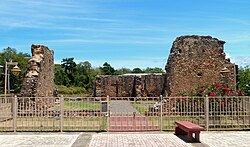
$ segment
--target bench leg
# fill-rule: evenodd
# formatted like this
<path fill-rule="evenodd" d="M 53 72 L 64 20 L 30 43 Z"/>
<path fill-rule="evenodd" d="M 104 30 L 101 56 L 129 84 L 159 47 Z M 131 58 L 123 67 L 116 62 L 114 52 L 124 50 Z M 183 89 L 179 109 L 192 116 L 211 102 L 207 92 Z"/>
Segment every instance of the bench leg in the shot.
<path fill-rule="evenodd" d="M 196 142 L 200 142 L 200 132 L 195 132 L 195 140 Z"/>
<path fill-rule="evenodd" d="M 186 135 L 186 132 L 181 129 L 178 127 L 176 127 L 175 130 L 175 135 Z"/>
<path fill-rule="evenodd" d="M 187 141 L 189 142 L 193 142 L 193 139 L 192 132 L 188 132 L 187 137 Z"/>

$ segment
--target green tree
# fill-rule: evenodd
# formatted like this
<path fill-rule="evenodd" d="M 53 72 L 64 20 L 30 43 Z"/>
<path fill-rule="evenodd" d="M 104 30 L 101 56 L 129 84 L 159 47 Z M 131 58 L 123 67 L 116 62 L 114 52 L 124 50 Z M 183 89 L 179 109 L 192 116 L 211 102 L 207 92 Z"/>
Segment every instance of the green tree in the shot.
<path fill-rule="evenodd" d="M 115 71 L 115 70 L 111 65 L 106 62 L 102 65 L 104 66 L 100 68 L 102 72 L 102 74 L 107 75 L 114 75 Z"/>
<path fill-rule="evenodd" d="M 64 68 L 66 73 L 68 74 L 69 73 L 73 73 L 75 66 L 76 68 L 76 63 L 74 62 L 74 58 L 64 58 L 66 59 L 62 59 L 61 63 L 63 64 L 61 64 L 62 68 Z"/>
<path fill-rule="evenodd" d="M 139 68 L 134 68 L 132 71 L 132 73 L 145 73 Z"/>
<path fill-rule="evenodd" d="M 115 71 L 115 75 L 121 75 L 133 72 L 128 68 L 122 68 L 120 69 L 119 69 Z"/>
<path fill-rule="evenodd" d="M 250 67 L 248 66 L 244 68 L 240 68 L 239 71 L 239 78 L 237 83 L 238 89 L 244 93 L 244 95 L 250 96 Z"/>
<path fill-rule="evenodd" d="M 74 61 L 74 58 L 65 58 L 64 60 L 63 58 L 61 62 L 63 63 L 61 65 L 65 72 L 67 76 L 63 76 L 64 84 L 66 86 L 73 85 L 75 81 L 74 76 L 73 74 L 75 70 L 76 64 Z"/>
<path fill-rule="evenodd" d="M 12 89 L 16 92 L 20 92 L 22 85 L 23 78 L 25 77 L 25 74 L 27 70 L 28 59 L 27 61 L 26 57 L 30 57 L 30 55 L 29 54 L 20 52 L 21 53 L 17 53 L 16 49 L 9 47 L 6 48 L 4 48 L 2 53 L 0 53 L 0 65 L 3 66 L 2 71 L 1 69 L 2 73 L 0 79 L 0 83 L 1 87 L 4 87 L 4 76 L 5 62 L 18 62 L 18 66 L 21 70 L 21 72 L 16 76 L 15 76 L 12 74 L 10 69 L 14 67 L 9 67 L 10 73 L 10 85 L 11 89 Z"/>
<path fill-rule="evenodd" d="M 152 68 L 148 67 L 143 71 L 146 73 L 163 73 L 165 72 L 161 69 L 163 68 L 157 68 L 159 67 Z"/>

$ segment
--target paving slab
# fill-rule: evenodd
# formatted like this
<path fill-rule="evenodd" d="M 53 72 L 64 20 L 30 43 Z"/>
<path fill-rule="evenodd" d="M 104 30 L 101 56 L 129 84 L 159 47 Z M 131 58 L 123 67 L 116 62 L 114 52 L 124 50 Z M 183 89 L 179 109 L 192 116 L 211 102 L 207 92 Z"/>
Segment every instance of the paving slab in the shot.
<path fill-rule="evenodd" d="M 16 133 L 0 132 L 0 146 L 3 147 L 67 147 L 88 147 L 86 146 L 95 147 L 153 147 L 151 146 L 158 147 L 191 147 L 189 146 L 198 147 L 250 147 L 250 131 L 213 131 L 209 132 L 203 131 L 200 137 L 201 143 L 187 143 L 185 137 L 186 136 L 176 136 L 171 132 L 163 132 L 157 131 L 155 132 L 133 132 L 135 133 L 127 132 L 123 133 L 119 132 L 114 133 L 108 132 L 97 133 L 93 132 L 82 132 L 50 133 L 42 132 L 44 133 L 32 132 L 20 132 Z"/>
<path fill-rule="evenodd" d="M 211 147 L 248 147 L 250 146 L 250 131 L 210 131 L 206 132 L 201 132 L 201 139 L 200 137 L 201 142 L 210 146 Z"/>
<path fill-rule="evenodd" d="M 109 134 L 103 133 L 105 134 L 97 134 L 93 135 L 92 139 L 89 146 L 92 147 L 171 147 L 175 146 L 182 147 L 188 147 L 192 145 L 186 143 L 182 140 L 176 136 L 172 134 L 151 134 L 139 133 L 141 134 L 134 133 L 128 134 L 130 133 L 120 134 Z"/>
<path fill-rule="evenodd" d="M 77 134 L 59 134 L 61 133 L 53 134 L 48 133 L 46 134 L 36 134 L 38 133 L 33 134 L 29 133 L 30 134 L 21 134 L 19 133 L 14 135 L 8 134 L 4 135 L 0 135 L 0 146 L 3 147 L 71 147 L 72 145 L 76 140 L 79 135 L 79 133 Z"/>

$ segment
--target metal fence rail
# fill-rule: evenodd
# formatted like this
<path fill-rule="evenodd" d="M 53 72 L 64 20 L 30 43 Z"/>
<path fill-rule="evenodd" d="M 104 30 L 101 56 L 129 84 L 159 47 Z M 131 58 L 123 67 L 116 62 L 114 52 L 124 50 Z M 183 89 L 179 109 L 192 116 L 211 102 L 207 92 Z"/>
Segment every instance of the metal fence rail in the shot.
<path fill-rule="evenodd" d="M 165 97 L 164 100 L 163 109 L 166 108 L 163 111 L 163 130 L 174 130 L 175 127 L 174 122 L 178 120 L 186 120 L 191 121 L 204 127 L 208 130 L 239 130 L 250 129 L 250 97 Z"/>
<path fill-rule="evenodd" d="M 110 97 L 41 97 L 32 98 L 24 97 L 0 97 L 0 131 L 74 131 L 147 131 L 160 130 L 173 131 L 175 127 L 174 122 L 178 120 L 189 120 L 204 127 L 208 130 L 243 130 L 250 129 L 250 97 L 161 97 Z"/>

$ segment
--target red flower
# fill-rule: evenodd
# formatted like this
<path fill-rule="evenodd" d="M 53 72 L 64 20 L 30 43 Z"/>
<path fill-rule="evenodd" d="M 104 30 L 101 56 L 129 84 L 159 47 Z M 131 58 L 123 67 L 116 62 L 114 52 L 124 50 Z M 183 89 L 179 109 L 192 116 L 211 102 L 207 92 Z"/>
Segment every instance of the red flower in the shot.
<path fill-rule="evenodd" d="M 216 96 L 216 93 L 212 92 L 210 92 L 209 96 Z"/>
<path fill-rule="evenodd" d="M 234 93 L 230 91 L 229 92 L 229 96 L 234 96 Z"/>
<path fill-rule="evenodd" d="M 183 97 L 183 101 L 186 102 L 187 98 L 185 97 Z"/>
<path fill-rule="evenodd" d="M 204 111 L 204 107 L 202 107 L 202 111 Z"/>
<path fill-rule="evenodd" d="M 195 102 L 195 106 L 198 106 L 198 102 Z"/>
<path fill-rule="evenodd" d="M 243 93 L 241 92 L 237 92 L 238 97 L 239 96 L 243 96 Z"/>
<path fill-rule="evenodd" d="M 222 101 L 220 103 L 223 107 L 225 103 L 226 102 Z"/>
<path fill-rule="evenodd" d="M 219 88 L 223 85 L 219 83 L 218 83 L 214 86 L 217 88 Z"/>
<path fill-rule="evenodd" d="M 199 88 L 200 93 L 201 92 L 204 92 L 205 89 L 203 88 Z"/>
<path fill-rule="evenodd" d="M 177 101 L 180 101 L 181 98 L 177 98 Z"/>
<path fill-rule="evenodd" d="M 230 89 L 228 88 L 223 88 L 222 91 L 224 93 L 226 93 L 230 91 Z"/>

